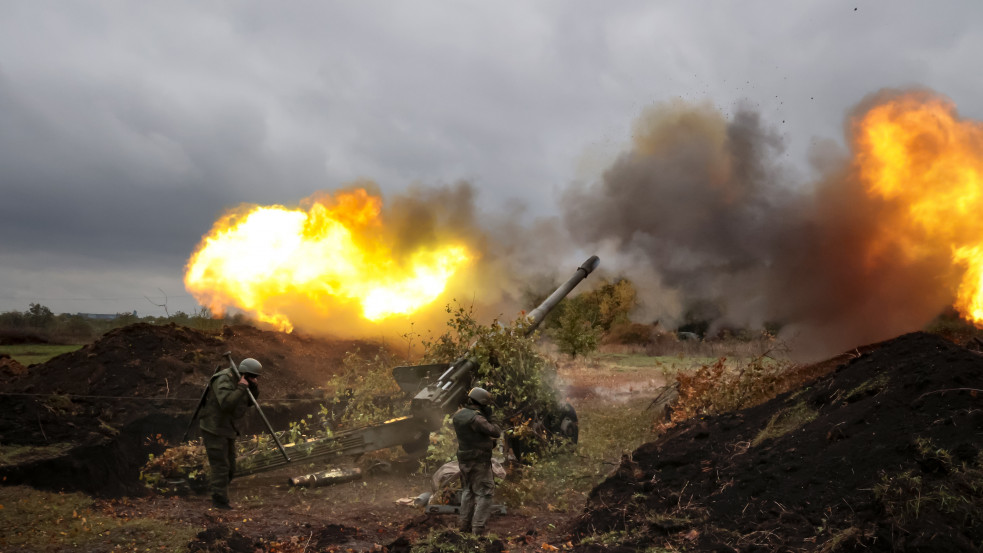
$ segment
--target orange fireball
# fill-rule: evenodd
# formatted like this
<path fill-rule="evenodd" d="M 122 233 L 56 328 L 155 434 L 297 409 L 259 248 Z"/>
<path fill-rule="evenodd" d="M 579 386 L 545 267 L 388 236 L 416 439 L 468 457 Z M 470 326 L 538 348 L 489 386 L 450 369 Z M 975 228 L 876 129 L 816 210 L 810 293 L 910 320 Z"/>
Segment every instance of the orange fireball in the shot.
<path fill-rule="evenodd" d="M 435 301 L 445 289 L 450 278 L 474 257 L 465 245 L 450 242 L 426 245 L 412 251 L 396 251 L 381 217 L 382 200 L 361 188 L 331 196 L 321 196 L 308 200 L 305 207 L 292 209 L 281 206 L 254 206 L 240 209 L 224 215 L 202 240 L 186 267 L 185 285 L 198 301 L 218 314 L 232 306 L 244 310 L 282 330 L 292 330 L 291 311 L 301 302 L 305 311 L 313 308 L 327 317 L 337 308 L 355 306 L 365 320 L 376 322 L 398 315 L 407 315 Z"/>
<path fill-rule="evenodd" d="M 978 122 L 960 119 L 953 104 L 945 98 L 919 91 L 906 93 L 873 106 L 854 121 L 853 136 L 857 151 L 857 171 L 869 195 L 897 208 L 893 219 L 883 222 L 881 240 L 890 240 L 902 246 L 905 255 L 914 260 L 936 251 L 951 251 L 953 268 L 962 274 L 955 306 L 962 315 L 978 325 L 983 325 L 983 126 Z"/>

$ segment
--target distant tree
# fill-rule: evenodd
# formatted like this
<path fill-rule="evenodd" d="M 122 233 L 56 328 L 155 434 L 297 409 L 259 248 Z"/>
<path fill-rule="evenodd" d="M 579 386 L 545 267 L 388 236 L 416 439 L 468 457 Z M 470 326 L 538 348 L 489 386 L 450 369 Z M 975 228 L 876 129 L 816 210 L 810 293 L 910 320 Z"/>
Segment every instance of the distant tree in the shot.
<path fill-rule="evenodd" d="M 114 326 L 119 327 L 127 326 L 135 323 L 140 321 L 135 313 L 131 312 L 126 313 L 117 313 L 114 322 Z"/>
<path fill-rule="evenodd" d="M 24 313 L 19 311 L 7 311 L 9 312 L 0 313 L 0 328 L 9 329 L 17 329 L 25 327 L 27 325 Z"/>
<path fill-rule="evenodd" d="M 632 282 L 625 278 L 620 278 L 614 281 L 603 281 L 599 287 L 591 291 L 579 295 L 574 298 L 568 298 L 559 303 L 545 322 L 546 328 L 555 330 L 561 326 L 560 321 L 566 316 L 566 312 L 573 304 L 574 300 L 585 302 L 577 308 L 592 311 L 590 317 L 594 325 L 598 325 L 604 333 L 613 327 L 630 323 L 630 314 L 637 306 L 637 292 Z M 533 305 L 545 300 L 546 295 L 534 296 L 537 300 Z"/>
<path fill-rule="evenodd" d="M 549 332 L 556 342 L 561 352 L 573 356 L 590 354 L 597 349 L 601 333 L 597 305 L 589 295 L 582 295 L 565 300 L 566 305 L 557 322 L 557 326 Z"/>
<path fill-rule="evenodd" d="M 58 331 L 75 340 L 87 340 L 92 338 L 95 333 L 94 327 L 90 322 L 80 315 L 62 315 L 58 317 L 57 326 Z"/>
<path fill-rule="evenodd" d="M 47 307 L 37 303 L 31 303 L 28 310 L 24 314 L 27 326 L 40 329 L 47 328 L 51 326 L 55 319 L 53 312 Z"/>
<path fill-rule="evenodd" d="M 191 321 L 191 317 L 186 313 L 179 310 L 174 314 L 169 317 L 169 321 L 181 326 L 190 326 Z"/>
<path fill-rule="evenodd" d="M 589 294 L 597 305 L 598 315 L 598 323 L 604 331 L 608 331 L 614 326 L 630 323 L 629 314 L 637 305 L 637 292 L 630 280 L 622 278 L 612 283 L 607 281 L 599 288 Z"/>

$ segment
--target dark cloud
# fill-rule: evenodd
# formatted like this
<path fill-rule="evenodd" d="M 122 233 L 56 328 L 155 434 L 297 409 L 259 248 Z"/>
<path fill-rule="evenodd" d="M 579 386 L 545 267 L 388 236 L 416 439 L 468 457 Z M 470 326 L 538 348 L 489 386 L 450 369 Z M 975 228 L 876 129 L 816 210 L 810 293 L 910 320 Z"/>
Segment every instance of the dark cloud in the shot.
<path fill-rule="evenodd" d="M 27 298 L 102 296 L 108 281 L 137 299 L 149 288 L 180 289 L 183 266 L 198 239 L 225 208 L 243 203 L 293 204 L 319 190 L 334 190 L 363 178 L 374 180 L 388 200 L 417 184 L 437 188 L 467 180 L 474 218 L 485 224 L 501 267 L 576 266 L 583 259 L 562 254 L 580 246 L 547 220 L 557 213 L 556 199 L 571 181 L 598 178 L 577 168 L 584 157 L 619 151 L 626 126 L 645 105 L 677 97 L 692 101 L 710 98 L 714 106 L 750 105 L 716 131 L 739 160 L 765 160 L 766 165 L 732 166 L 729 195 L 682 186 L 694 178 L 688 173 L 671 175 L 680 185 L 638 200 L 614 236 L 630 236 L 632 224 L 649 224 L 645 201 L 706 202 L 694 220 L 663 211 L 658 234 L 639 232 L 632 242 L 666 254 L 670 261 L 648 303 L 661 311 L 681 309 L 677 293 L 722 286 L 712 272 L 749 276 L 777 245 L 759 219 L 791 201 L 774 177 L 778 160 L 790 171 L 809 173 L 805 155 L 816 137 L 837 140 L 842 113 L 870 90 L 919 82 L 951 95 L 966 115 L 983 117 L 979 96 L 983 74 L 970 71 L 983 45 L 974 25 L 983 13 L 979 2 L 954 3 L 945 9 L 919 2 L 899 2 L 848 13 L 829 2 L 719 8 L 711 15 L 688 4 L 628 3 L 605 7 L 592 3 L 532 4 L 418 3 L 381 10 L 370 4 L 299 4 L 287 9 L 256 2 L 204 6 L 180 1 L 163 5 L 79 3 L 55 7 L 36 2 L 10 3 L 0 10 L 0 289 L 0 310 L 26 308 Z M 606 242 L 604 267 L 643 264 Z M 690 143 L 679 150 L 697 160 L 720 162 L 718 154 Z M 715 247 L 676 248 L 690 233 Z M 503 295 L 515 296 L 522 281 L 502 277 Z M 78 272 L 74 281 L 62 277 L 80 264 L 113 270 Z M 673 171 L 666 160 L 647 160 L 655 171 Z M 731 205 L 741 205 L 740 213 L 716 220 Z M 639 168 L 611 166 L 628 177 Z"/>

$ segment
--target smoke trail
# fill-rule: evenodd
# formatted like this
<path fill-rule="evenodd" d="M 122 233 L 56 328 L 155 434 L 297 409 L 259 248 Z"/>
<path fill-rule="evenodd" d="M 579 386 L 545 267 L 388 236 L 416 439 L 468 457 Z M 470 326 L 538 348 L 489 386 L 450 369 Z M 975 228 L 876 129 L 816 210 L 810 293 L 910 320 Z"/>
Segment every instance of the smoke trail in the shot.
<path fill-rule="evenodd" d="M 902 253 L 903 242 L 890 239 L 891 228 L 885 228 L 885 222 L 898 220 L 898 207 L 870 197 L 860 182 L 857 161 L 848 155 L 815 154 L 812 161 L 823 176 L 810 186 L 796 186 L 778 161 L 784 145 L 750 108 L 740 107 L 730 121 L 710 106 L 675 102 L 647 110 L 635 124 L 632 148 L 621 155 L 596 183 L 567 190 L 562 201 L 566 228 L 581 242 L 609 246 L 652 305 L 663 294 L 669 294 L 678 311 L 665 313 L 665 302 L 649 315 L 678 322 L 686 306 L 709 302 L 719 309 L 716 325 L 758 326 L 767 321 L 781 322 L 802 356 L 823 355 L 920 328 L 952 301 L 954 281 L 948 251 L 930 251 L 914 259 Z M 898 92 L 886 92 L 866 100 L 857 109 L 854 117 L 870 106 Z"/>

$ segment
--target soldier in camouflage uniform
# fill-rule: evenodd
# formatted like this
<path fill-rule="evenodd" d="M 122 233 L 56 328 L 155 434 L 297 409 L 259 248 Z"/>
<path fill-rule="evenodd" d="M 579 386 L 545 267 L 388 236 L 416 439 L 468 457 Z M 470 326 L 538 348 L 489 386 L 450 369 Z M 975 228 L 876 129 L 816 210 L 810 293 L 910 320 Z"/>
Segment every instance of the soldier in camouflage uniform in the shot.
<path fill-rule="evenodd" d="M 238 381 L 230 368 L 217 372 L 211 379 L 200 422 L 202 437 L 210 467 L 210 483 L 213 507 L 220 509 L 231 509 L 228 494 L 228 487 L 235 471 L 235 438 L 240 434 L 233 423 L 245 414 L 247 410 L 251 407 L 247 389 L 251 390 L 255 398 L 259 395 L 257 380 L 262 369 L 261 365 L 256 359 L 248 358 L 242 361 L 238 367 L 241 377 Z"/>
<path fill-rule="evenodd" d="M 458 440 L 457 456 L 461 473 L 462 493 L 459 520 L 459 528 L 461 532 L 471 532 L 477 535 L 484 534 L 486 523 L 491 511 L 494 486 L 494 478 L 492 468 L 492 452 L 501 433 L 500 428 L 488 421 L 491 416 L 490 393 L 481 388 L 473 388 L 469 393 L 466 405 L 453 416 L 452 421 Z"/>

